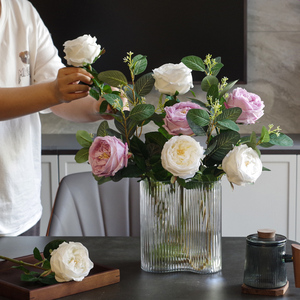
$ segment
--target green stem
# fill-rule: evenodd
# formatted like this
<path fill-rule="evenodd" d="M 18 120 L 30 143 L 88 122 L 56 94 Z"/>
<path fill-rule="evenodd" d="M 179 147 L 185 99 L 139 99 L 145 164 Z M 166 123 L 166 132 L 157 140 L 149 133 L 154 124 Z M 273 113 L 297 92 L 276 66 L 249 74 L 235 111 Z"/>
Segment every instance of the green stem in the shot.
<path fill-rule="evenodd" d="M 27 263 L 19 260 L 13 259 L 3 256 L 0 255 L 0 259 L 5 259 L 3 260 L 9 261 L 18 265 L 26 266 L 31 267 L 32 267 L 46 271 L 49 269 L 38 266 L 34 264 Z"/>

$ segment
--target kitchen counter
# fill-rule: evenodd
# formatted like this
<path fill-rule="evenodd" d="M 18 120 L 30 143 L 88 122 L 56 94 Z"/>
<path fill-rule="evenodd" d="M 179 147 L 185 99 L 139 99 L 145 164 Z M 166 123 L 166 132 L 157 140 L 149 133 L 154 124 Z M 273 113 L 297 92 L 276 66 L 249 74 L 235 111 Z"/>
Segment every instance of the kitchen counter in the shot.
<path fill-rule="evenodd" d="M 81 147 L 77 141 L 75 134 L 42 134 L 42 155 L 75 155 L 76 153 Z M 293 139 L 294 143 L 294 147 L 284 147 L 276 146 L 269 148 L 260 148 L 262 154 L 300 154 L 300 134 L 290 134 L 289 136 Z M 200 136 L 200 143 L 202 138 Z"/>

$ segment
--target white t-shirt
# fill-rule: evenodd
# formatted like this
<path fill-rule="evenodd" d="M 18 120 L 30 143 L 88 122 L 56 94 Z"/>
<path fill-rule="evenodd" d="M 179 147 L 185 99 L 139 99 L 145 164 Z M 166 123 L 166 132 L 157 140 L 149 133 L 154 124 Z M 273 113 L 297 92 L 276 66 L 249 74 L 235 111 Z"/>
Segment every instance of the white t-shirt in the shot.
<path fill-rule="evenodd" d="M 36 224 L 41 217 L 42 209 L 40 197 L 41 179 L 41 126 L 38 112 L 22 117 L 0 122 L 0 236 L 16 236 L 26 231 Z M 0 87 L 20 87 L 53 80 L 56 78 L 58 69 L 63 67 L 48 31 L 36 11 L 27 0 L 1 0 L 0 35 Z"/>

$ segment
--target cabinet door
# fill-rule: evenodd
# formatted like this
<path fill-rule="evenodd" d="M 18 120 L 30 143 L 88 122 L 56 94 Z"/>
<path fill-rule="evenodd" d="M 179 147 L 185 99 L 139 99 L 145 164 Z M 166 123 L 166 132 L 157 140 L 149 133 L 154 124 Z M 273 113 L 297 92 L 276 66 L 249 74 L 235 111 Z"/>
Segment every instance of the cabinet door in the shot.
<path fill-rule="evenodd" d="M 222 205 L 223 231 L 223 236 L 246 236 L 253 233 L 256 233 L 257 229 L 264 228 L 270 228 L 276 230 L 277 234 L 282 234 L 293 240 L 296 239 L 296 162 L 296 155 L 262 155 L 262 159 L 263 165 L 272 171 L 264 171 L 255 184 L 242 187 L 236 186 L 232 189 L 226 177 L 223 178 L 222 193 L 223 201 Z"/>
<path fill-rule="evenodd" d="M 43 208 L 43 212 L 41 220 L 41 231 L 40 236 L 44 236 L 46 233 L 55 197 L 58 186 L 58 156 L 54 155 L 42 155 L 42 175 L 41 196 L 41 200 Z"/>
<path fill-rule="evenodd" d="M 297 156 L 297 181 L 296 185 L 297 189 L 297 201 L 298 205 L 296 205 L 296 241 L 300 243 L 300 184 L 299 186 L 300 178 L 300 157 L 298 154 Z"/>
<path fill-rule="evenodd" d="M 75 155 L 60 155 L 59 158 L 59 170 L 60 180 L 65 176 L 69 174 L 76 173 L 80 172 L 91 171 L 91 166 L 87 163 L 76 163 L 74 156 Z"/>

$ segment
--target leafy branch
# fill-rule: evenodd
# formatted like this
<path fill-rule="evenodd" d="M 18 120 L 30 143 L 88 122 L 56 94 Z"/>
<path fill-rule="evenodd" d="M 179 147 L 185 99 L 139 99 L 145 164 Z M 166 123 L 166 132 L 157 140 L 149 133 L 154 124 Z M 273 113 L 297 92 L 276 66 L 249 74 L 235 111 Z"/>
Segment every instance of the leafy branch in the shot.
<path fill-rule="evenodd" d="M 58 282 L 55 279 L 55 274 L 51 270 L 50 260 L 51 256 L 51 252 L 59 246 L 64 240 L 57 239 L 59 240 L 54 240 L 49 243 L 44 247 L 43 256 L 36 246 L 33 251 L 34 258 L 38 261 L 35 263 L 30 263 L 0 255 L 0 258 L 13 263 L 16 265 L 11 267 L 22 271 L 21 280 L 27 282 L 37 282 L 48 285 L 55 284 Z M 38 270 L 43 271 L 42 273 L 34 271 L 30 271 L 29 268 L 33 268 Z"/>

